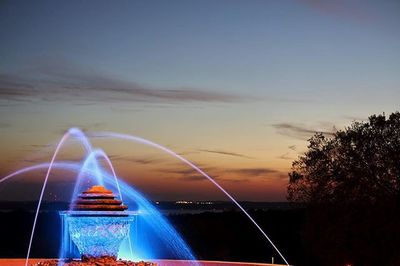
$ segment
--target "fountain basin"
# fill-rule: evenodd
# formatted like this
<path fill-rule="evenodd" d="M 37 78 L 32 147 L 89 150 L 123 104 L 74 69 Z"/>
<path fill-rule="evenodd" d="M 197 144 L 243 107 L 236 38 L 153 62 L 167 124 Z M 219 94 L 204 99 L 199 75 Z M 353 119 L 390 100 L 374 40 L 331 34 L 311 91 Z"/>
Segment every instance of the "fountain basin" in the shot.
<path fill-rule="evenodd" d="M 64 226 L 65 226 L 72 241 L 77 247 L 82 258 L 87 257 L 112 257 L 117 258 L 118 252 L 122 241 L 129 235 L 131 225 L 135 218 L 138 212 L 104 211 L 65 211 L 59 213 L 62 217 Z"/>

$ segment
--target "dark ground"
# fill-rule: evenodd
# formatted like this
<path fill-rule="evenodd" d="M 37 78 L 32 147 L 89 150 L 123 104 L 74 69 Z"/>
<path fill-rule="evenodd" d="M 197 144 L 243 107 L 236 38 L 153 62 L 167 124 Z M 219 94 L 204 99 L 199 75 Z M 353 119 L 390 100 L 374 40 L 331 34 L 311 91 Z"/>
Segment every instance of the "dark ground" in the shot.
<path fill-rule="evenodd" d="M 397 205 L 371 206 L 325 206 L 305 209 L 298 206 L 289 209 L 288 205 L 276 207 L 271 208 L 249 209 L 250 213 L 282 252 L 290 264 L 308 266 L 331 265 L 374 266 L 379 265 L 396 266 L 400 265 L 399 238 L 400 240 L 400 212 Z M 253 224 L 240 211 L 224 208 L 220 210 L 211 209 L 191 213 L 181 209 L 169 210 L 167 217 L 193 250 L 197 258 L 203 260 L 215 260 L 261 262 L 271 262 L 271 256 L 275 257 L 275 263 L 282 263 L 278 255 Z M 27 211 L 28 205 L 18 208 L 14 206 L 12 211 L 0 211 L 0 258 L 17 258 L 25 257 L 34 215 L 33 211 Z M 60 220 L 57 212 L 51 209 L 61 206 L 53 206 L 40 214 L 37 226 L 37 231 L 31 253 L 31 257 L 51 258 L 58 257 L 60 242 Z"/>
<path fill-rule="evenodd" d="M 168 203 L 163 203 L 160 207 L 168 212 L 167 218 L 194 251 L 196 258 L 206 260 L 248 261 L 257 262 L 271 262 L 271 257 L 275 257 L 275 262 L 281 262 L 278 255 L 268 242 L 248 219 L 240 212 L 231 208 L 226 208 L 225 203 L 211 207 L 207 206 L 200 206 L 201 213 L 190 212 L 193 206 L 183 206 L 175 207 Z M 274 204 L 266 206 L 260 203 L 248 203 L 247 205 L 254 208 L 261 208 L 265 210 L 250 209 L 250 213 L 292 264 L 299 265 L 303 262 L 301 240 L 299 234 L 304 214 L 302 209 L 290 209 L 287 204 Z M 10 211 L 4 211 L 6 205 L 10 208 L 10 204 L 2 203 L 3 209 L 0 213 L 0 258 L 12 258 L 25 257 L 34 215 L 33 209 L 34 204 L 28 203 L 13 205 Z M 33 245 L 31 252 L 31 257 L 53 258 L 58 256 L 60 241 L 60 218 L 56 210 L 64 206 L 61 204 L 48 206 L 44 206 L 44 211 L 40 213 Z"/>

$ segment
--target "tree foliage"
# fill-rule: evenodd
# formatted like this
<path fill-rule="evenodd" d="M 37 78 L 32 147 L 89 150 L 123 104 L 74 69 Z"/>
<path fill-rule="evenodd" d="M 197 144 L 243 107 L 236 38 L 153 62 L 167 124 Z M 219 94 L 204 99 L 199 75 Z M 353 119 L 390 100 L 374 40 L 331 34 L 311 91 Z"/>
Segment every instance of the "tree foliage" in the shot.
<path fill-rule="evenodd" d="M 365 122 L 355 122 L 344 130 L 336 132 L 332 137 L 328 138 L 321 134 L 315 134 L 309 141 L 308 150 L 293 163 L 288 188 L 288 197 L 289 201 L 305 203 L 306 217 L 301 233 L 303 237 L 304 252 L 309 260 L 308 265 L 400 265 L 400 255 L 398 251 L 398 241 L 400 234 L 400 112 L 395 112 L 388 117 L 384 115 L 373 115 Z"/>
<path fill-rule="evenodd" d="M 372 115 L 367 122 L 355 122 L 349 127 L 344 130 L 336 132 L 330 139 L 319 133 L 315 134 L 309 141 L 308 151 L 297 160 L 293 162 L 288 189 L 288 199 L 295 202 L 318 203 L 375 202 L 391 200 L 400 200 L 400 112 L 391 114 L 387 119 L 385 115 Z"/>

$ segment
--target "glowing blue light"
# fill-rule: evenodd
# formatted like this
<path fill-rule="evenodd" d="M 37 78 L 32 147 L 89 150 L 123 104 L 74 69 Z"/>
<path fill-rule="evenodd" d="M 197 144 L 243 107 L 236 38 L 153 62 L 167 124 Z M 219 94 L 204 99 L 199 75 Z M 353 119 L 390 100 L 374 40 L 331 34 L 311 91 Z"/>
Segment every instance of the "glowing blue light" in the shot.
<path fill-rule="evenodd" d="M 86 212 L 78 211 L 71 211 L 69 212 L 63 212 L 62 215 L 65 215 L 65 220 L 69 233 L 71 239 L 78 249 L 81 256 L 94 257 L 99 257 L 106 256 L 117 257 L 122 242 L 130 233 L 131 224 L 134 220 L 136 213 L 125 213 L 121 216 L 121 212 L 113 212 L 91 211 Z"/>

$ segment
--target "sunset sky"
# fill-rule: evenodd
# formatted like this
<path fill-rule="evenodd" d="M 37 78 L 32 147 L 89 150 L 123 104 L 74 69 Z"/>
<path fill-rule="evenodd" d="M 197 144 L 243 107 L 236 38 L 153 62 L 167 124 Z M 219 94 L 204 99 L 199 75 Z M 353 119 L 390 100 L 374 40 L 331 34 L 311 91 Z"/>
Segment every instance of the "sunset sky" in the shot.
<path fill-rule="evenodd" d="M 372 114 L 400 110 L 400 1 L 224 1 L 213 1 L 0 1 L 0 175 L 4 176 L 21 167 L 50 160 L 56 143 L 69 127 L 78 127 L 88 131 L 111 131 L 137 135 L 167 146 L 203 168 L 240 200 L 269 201 L 285 201 L 289 170 L 293 160 L 306 150 L 307 140 L 316 131 L 330 133 L 350 125 L 352 121 L 362 121 Z M 181 163 L 156 150 L 117 140 L 99 141 L 94 143 L 106 151 L 115 164 L 118 174 L 155 200 L 202 199 L 225 199 L 212 186 Z M 37 197 L 37 188 L 32 195 L 26 191 L 43 180 L 43 171 L 0 184 L 4 193 L 0 200 Z"/>

